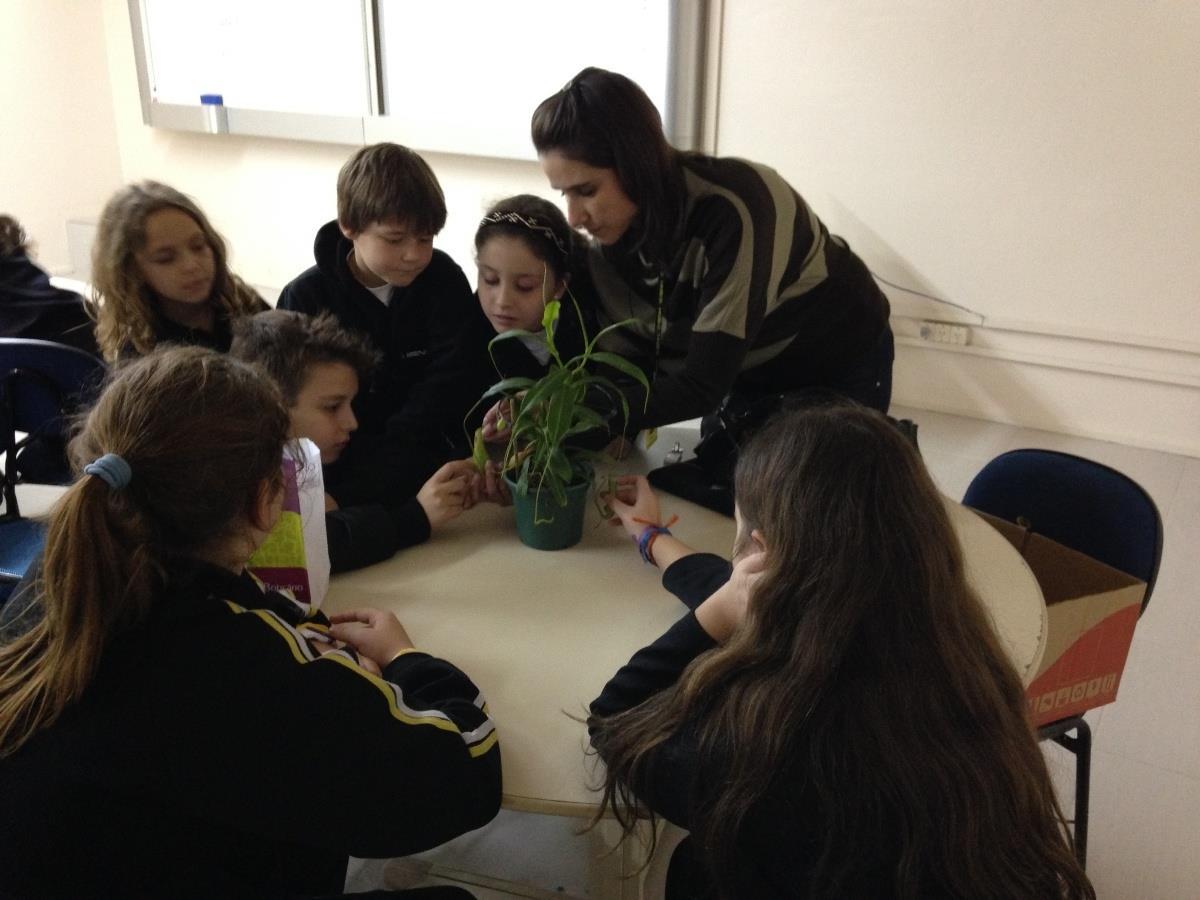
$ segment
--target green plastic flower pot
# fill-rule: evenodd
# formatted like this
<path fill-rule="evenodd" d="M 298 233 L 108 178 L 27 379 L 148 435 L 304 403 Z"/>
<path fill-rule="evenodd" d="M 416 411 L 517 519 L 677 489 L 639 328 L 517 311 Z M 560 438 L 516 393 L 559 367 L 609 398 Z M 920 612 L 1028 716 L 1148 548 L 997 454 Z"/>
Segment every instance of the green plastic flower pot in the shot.
<path fill-rule="evenodd" d="M 523 544 L 535 549 L 546 550 L 566 549 L 581 541 L 588 494 L 591 484 L 590 479 L 566 487 L 567 506 L 559 506 L 552 493 L 548 490 L 542 492 L 540 500 L 532 487 L 525 496 L 518 493 L 515 483 L 506 473 L 505 478 L 513 498 L 518 534 Z M 539 515 L 535 517 L 535 499 Z"/>

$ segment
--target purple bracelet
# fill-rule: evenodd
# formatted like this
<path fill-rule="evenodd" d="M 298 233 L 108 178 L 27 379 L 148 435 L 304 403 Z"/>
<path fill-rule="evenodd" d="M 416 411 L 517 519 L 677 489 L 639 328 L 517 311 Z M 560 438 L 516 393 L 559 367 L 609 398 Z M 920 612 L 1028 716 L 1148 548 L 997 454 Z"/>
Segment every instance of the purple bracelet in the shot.
<path fill-rule="evenodd" d="M 647 525 L 641 534 L 633 539 L 643 560 L 648 564 L 656 565 L 651 553 L 651 546 L 655 538 L 660 535 L 672 535 L 668 527 L 657 525 Z"/>

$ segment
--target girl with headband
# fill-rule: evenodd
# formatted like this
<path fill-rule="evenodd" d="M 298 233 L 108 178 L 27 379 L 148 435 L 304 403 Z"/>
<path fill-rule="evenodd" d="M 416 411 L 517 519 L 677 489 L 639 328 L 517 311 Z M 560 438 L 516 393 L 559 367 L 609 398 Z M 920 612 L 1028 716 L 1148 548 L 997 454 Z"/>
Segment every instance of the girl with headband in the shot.
<path fill-rule="evenodd" d="M 537 336 L 543 329 L 543 315 L 547 304 L 555 299 L 562 303 L 554 337 L 563 357 L 574 355 L 581 347 L 581 328 L 575 302 L 567 293 L 574 262 L 574 234 L 559 208 L 548 201 L 532 195 L 517 195 L 495 203 L 481 221 L 475 236 L 478 276 L 476 293 L 486 328 L 476 321 L 477 342 L 485 345 L 496 335 L 517 329 L 531 333 L 531 337 L 499 343 L 493 348 L 497 363 L 491 375 L 537 377 L 543 373 L 549 359 L 543 340 Z"/>
<path fill-rule="evenodd" d="M 568 287 L 574 283 L 576 256 L 574 233 L 555 204 L 533 195 L 520 195 L 497 201 L 483 217 L 475 235 L 478 313 L 466 327 L 462 348 L 465 368 L 470 369 L 471 404 L 490 386 L 503 378 L 520 376 L 537 378 L 546 373 L 551 359 L 544 337 L 543 318 L 548 303 L 558 300 L 561 304 L 553 336 L 560 358 L 567 359 L 583 350 L 584 329 L 592 333 L 590 309 L 580 304 Z M 529 334 L 490 345 L 494 337 L 515 329 Z M 482 413 L 477 407 L 467 421 L 468 431 L 480 424 Z M 494 416 L 499 406 L 487 413 Z"/>

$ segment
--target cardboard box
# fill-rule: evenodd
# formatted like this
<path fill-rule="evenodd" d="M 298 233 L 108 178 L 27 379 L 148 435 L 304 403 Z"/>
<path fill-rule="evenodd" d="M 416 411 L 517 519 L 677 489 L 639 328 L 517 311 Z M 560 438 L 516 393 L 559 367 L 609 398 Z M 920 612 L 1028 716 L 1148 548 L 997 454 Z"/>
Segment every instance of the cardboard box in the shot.
<path fill-rule="evenodd" d="M 1017 548 L 1030 567 L 1041 588 L 1047 606 L 1048 624 L 1046 648 L 1039 668 L 1026 691 L 1030 719 L 1037 727 L 1115 701 L 1147 584 L 1021 526 L 984 513 L 979 513 Z"/>

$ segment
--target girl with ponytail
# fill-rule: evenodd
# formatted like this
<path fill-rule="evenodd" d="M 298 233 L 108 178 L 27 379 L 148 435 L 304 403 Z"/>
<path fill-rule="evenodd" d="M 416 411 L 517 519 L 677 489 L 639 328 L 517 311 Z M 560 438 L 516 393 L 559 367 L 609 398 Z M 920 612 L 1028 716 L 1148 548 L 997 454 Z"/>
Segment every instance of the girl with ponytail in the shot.
<path fill-rule="evenodd" d="M 272 896 L 337 893 L 342 889 L 347 855 L 394 856 L 422 850 L 490 820 L 499 804 L 499 758 L 491 722 L 476 704 L 478 689 L 452 665 L 418 652 L 395 617 L 368 609 L 337 615 L 319 647 L 295 627 L 294 604 L 261 588 L 243 568 L 273 526 L 282 505 L 281 453 L 290 423 L 276 388 L 251 366 L 210 350 L 184 347 L 155 352 L 116 371 L 69 448 L 79 477 L 51 512 L 42 567 L 33 585 L 41 618 L 0 652 L 0 896 L 123 895 Z M 337 716 L 327 725 L 313 726 L 316 714 Z M 313 776 L 318 768 L 338 773 L 336 780 Z M 387 760 L 387 766 L 362 766 L 363 760 Z"/>

